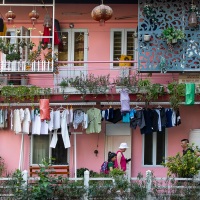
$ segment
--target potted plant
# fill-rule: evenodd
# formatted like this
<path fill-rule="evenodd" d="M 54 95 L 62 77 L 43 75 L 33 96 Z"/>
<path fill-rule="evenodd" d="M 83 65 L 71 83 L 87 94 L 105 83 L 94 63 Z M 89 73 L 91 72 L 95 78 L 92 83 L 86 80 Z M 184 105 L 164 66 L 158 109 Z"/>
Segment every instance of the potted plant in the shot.
<path fill-rule="evenodd" d="M 149 42 L 151 39 L 151 35 L 149 34 L 144 34 L 143 38 L 145 42 Z"/>
<path fill-rule="evenodd" d="M 138 81 L 136 76 L 135 75 L 132 75 L 128 76 L 124 76 L 120 77 L 118 76 L 115 80 L 114 78 L 114 83 L 116 87 L 118 93 L 118 89 L 120 90 L 124 88 L 128 89 L 130 92 L 134 93 L 138 91 L 137 83 Z"/>
<path fill-rule="evenodd" d="M 167 41 L 168 44 L 173 44 L 177 43 L 178 40 L 181 40 L 185 38 L 185 35 L 183 31 L 179 29 L 177 29 L 173 27 L 169 27 L 163 30 L 161 38 Z"/>

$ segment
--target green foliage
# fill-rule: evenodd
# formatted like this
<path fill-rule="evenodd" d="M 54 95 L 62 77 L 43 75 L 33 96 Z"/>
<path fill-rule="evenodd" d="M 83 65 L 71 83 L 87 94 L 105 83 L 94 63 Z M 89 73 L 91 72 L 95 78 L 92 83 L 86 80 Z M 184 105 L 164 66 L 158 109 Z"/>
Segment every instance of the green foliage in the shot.
<path fill-rule="evenodd" d="M 194 175 L 198 174 L 198 173 L 200 169 L 200 160 L 193 152 L 189 151 L 187 151 L 187 153 L 183 156 L 180 155 L 180 153 L 178 153 L 174 156 L 170 156 L 166 158 L 166 162 L 164 163 L 162 163 L 162 165 L 168 168 L 168 174 L 169 176 L 174 175 L 178 177 L 189 178 L 193 177 Z M 189 147 L 192 148 L 194 147 Z"/>
<path fill-rule="evenodd" d="M 172 43 L 173 38 L 174 39 L 181 40 L 185 38 L 185 35 L 183 31 L 179 29 L 177 29 L 173 27 L 169 27 L 169 28 L 163 30 L 162 34 L 161 38 L 162 36 L 162 39 L 166 40 L 168 43 Z"/>
<path fill-rule="evenodd" d="M 169 83 L 167 87 L 169 92 L 169 99 L 171 106 L 174 110 L 177 110 L 180 104 L 180 102 L 182 102 L 185 95 L 185 84 L 183 83 L 179 83 L 175 81 L 170 83 Z"/>
<path fill-rule="evenodd" d="M 124 171 L 120 170 L 122 169 L 115 168 L 111 171 L 110 172 L 110 176 L 114 178 L 119 176 L 123 176 L 124 175 Z"/>
<path fill-rule="evenodd" d="M 104 75 L 96 76 L 94 74 L 90 74 L 86 76 L 84 75 L 74 77 L 76 78 L 71 78 L 66 81 L 71 85 L 71 86 L 76 88 L 76 89 L 80 91 L 81 94 L 86 95 L 88 92 L 92 94 L 96 94 L 96 95 L 100 93 L 105 93 L 109 86 L 110 85 L 109 80 L 109 75 L 103 76 Z"/>
<path fill-rule="evenodd" d="M 29 86 L 31 87 L 23 86 L 4 86 L 0 89 L 0 93 L 1 97 L 3 97 L 5 102 L 11 102 L 11 100 L 17 102 L 23 102 L 27 100 L 29 100 L 33 103 L 36 100 L 42 95 L 46 96 L 45 97 L 49 96 L 51 92 L 50 88 L 42 88 L 35 86 Z"/>
<path fill-rule="evenodd" d="M 15 60 L 18 61 L 21 59 L 20 54 L 19 52 L 14 52 L 6 54 L 6 59 L 7 61 L 11 61 L 11 62 Z"/>
<path fill-rule="evenodd" d="M 94 199 L 109 200 L 113 200 L 116 196 L 116 191 L 111 184 L 102 184 L 98 182 L 96 182 L 96 184 L 91 185 L 88 190 L 88 193 L 89 199 Z"/>
<path fill-rule="evenodd" d="M 161 97 L 164 93 L 164 88 L 161 84 L 155 83 L 157 84 L 153 84 L 147 79 L 145 80 L 140 80 L 138 81 L 139 93 L 138 92 L 137 97 L 139 101 L 143 101 L 147 103 L 148 105 L 149 103 L 150 102 L 154 100 L 157 100 L 160 95 Z"/>
<path fill-rule="evenodd" d="M 59 85 L 60 87 L 65 88 L 69 86 L 69 84 L 67 80 L 68 79 L 65 79 L 63 78 Z"/>
<path fill-rule="evenodd" d="M 130 91 L 135 93 L 136 91 L 137 93 L 137 85 L 138 81 L 136 76 L 132 75 L 130 76 L 118 77 L 115 79 L 114 80 L 114 84 L 117 86 L 121 86 L 126 88 L 130 90 Z"/>
<path fill-rule="evenodd" d="M 1 178 L 6 169 L 5 163 L 4 159 L 0 156 L 0 176 Z"/>
<path fill-rule="evenodd" d="M 89 172 L 89 169 L 87 168 L 80 168 L 78 169 L 77 170 L 77 177 L 80 177 L 78 178 L 84 177 L 84 173 L 87 169 Z"/>
<path fill-rule="evenodd" d="M 146 182 L 143 178 L 143 176 L 140 172 L 137 177 L 137 180 L 131 183 L 130 186 L 130 196 L 134 197 L 134 198 L 139 200 L 140 199 L 146 198 L 147 194 L 147 191 Z"/>

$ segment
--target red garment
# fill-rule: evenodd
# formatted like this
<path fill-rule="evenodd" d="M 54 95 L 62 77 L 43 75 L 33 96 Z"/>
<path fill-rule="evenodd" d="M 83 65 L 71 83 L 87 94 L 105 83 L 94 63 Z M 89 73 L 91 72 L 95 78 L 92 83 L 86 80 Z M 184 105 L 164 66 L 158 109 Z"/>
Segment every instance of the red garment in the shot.
<path fill-rule="evenodd" d="M 44 26 L 43 36 L 50 36 L 50 32 L 49 27 Z M 50 38 L 43 38 L 43 43 L 50 43 Z"/>
<path fill-rule="evenodd" d="M 43 120 L 50 120 L 50 110 L 49 103 L 49 99 L 40 99 L 40 103 L 39 101 L 40 105 L 40 119 Z"/>
<path fill-rule="evenodd" d="M 120 165 L 121 163 L 121 169 L 124 171 L 126 171 L 126 160 L 122 152 L 120 150 L 116 152 L 116 154 L 121 153 L 121 156 L 122 154 Z M 117 158 L 115 161 L 115 168 L 118 168 Z"/>
<path fill-rule="evenodd" d="M 55 26 L 54 29 L 54 44 L 57 45 L 60 43 L 59 35 L 57 30 Z"/>

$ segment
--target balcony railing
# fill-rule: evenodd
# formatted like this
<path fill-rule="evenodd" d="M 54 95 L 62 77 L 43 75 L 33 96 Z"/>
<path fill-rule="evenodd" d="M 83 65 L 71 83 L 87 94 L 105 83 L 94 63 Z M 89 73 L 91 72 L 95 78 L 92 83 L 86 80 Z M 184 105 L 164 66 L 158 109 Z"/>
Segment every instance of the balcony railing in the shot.
<path fill-rule="evenodd" d="M 7 61 L 3 61 L 1 62 L 0 63 L 0 72 L 3 73 L 37 73 L 52 73 L 54 68 L 53 62 L 45 61 L 35 61 L 28 65 L 26 61 L 15 61 L 9 62 L 11 61 L 5 62 Z"/>

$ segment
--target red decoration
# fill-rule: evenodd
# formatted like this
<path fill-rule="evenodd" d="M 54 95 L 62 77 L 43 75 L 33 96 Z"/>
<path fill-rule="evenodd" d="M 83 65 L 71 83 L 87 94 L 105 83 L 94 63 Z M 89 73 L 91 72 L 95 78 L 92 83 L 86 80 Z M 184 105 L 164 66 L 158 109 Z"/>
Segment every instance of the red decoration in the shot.
<path fill-rule="evenodd" d="M 32 10 L 29 14 L 29 18 L 32 20 L 37 20 L 39 18 L 39 14 L 35 11 L 37 10 Z"/>
<path fill-rule="evenodd" d="M 110 6 L 105 5 L 102 3 L 101 5 L 97 6 L 92 10 L 91 15 L 94 20 L 99 21 L 106 21 L 110 19 L 111 19 L 113 12 L 112 8 L 108 7 Z"/>
<path fill-rule="evenodd" d="M 5 17 L 9 20 L 7 21 L 11 21 L 16 18 L 16 16 L 14 12 L 10 10 L 11 11 L 8 11 L 5 15 Z"/>

